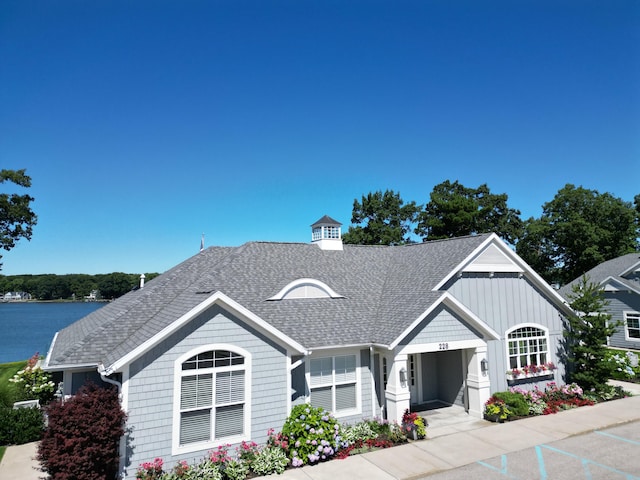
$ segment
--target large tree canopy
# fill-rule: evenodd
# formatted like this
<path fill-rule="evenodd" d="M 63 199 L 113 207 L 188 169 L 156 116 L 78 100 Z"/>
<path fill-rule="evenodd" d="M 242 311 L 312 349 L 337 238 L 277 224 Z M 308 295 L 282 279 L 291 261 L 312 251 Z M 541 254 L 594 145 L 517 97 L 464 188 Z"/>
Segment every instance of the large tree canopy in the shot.
<path fill-rule="evenodd" d="M 10 194 L 4 193 L 0 193 L 0 247 L 7 251 L 11 250 L 19 239 L 24 238 L 30 241 L 32 234 L 32 230 L 37 221 L 37 217 L 31 209 L 31 202 L 35 199 L 27 194 L 20 195 L 16 193 Z M 0 184 L 6 181 L 11 182 L 21 187 L 27 188 L 31 186 L 31 178 L 25 174 L 25 170 L 8 170 L 4 169 L 0 171 Z"/>
<path fill-rule="evenodd" d="M 351 223 L 355 225 L 350 226 L 348 232 L 343 235 L 343 242 L 351 244 L 374 245 L 397 245 L 411 242 L 409 234 L 420 207 L 413 201 L 405 205 L 399 194 L 387 189 L 384 193 L 380 191 L 362 196 L 362 204 L 354 199 Z"/>
<path fill-rule="evenodd" d="M 456 181 L 452 183 L 448 180 L 435 186 L 430 195 L 430 200 L 418 217 L 419 221 L 415 233 L 421 236 L 424 241 L 490 232 L 494 232 L 508 242 L 514 245 L 522 234 L 523 224 L 518 210 L 508 208 L 507 203 L 508 198 L 507 194 L 492 194 L 488 186 L 484 183 L 477 188 L 468 188 Z"/>
<path fill-rule="evenodd" d="M 637 250 L 639 229 L 637 219 L 638 215 L 632 204 L 615 197 L 608 193 L 601 194 L 595 190 L 590 190 L 568 184 L 556 194 L 553 200 L 543 205 L 543 215 L 538 219 L 531 218 L 526 222 L 524 237 L 517 243 L 516 252 L 549 282 L 563 284 L 575 279 L 600 263 Z"/>

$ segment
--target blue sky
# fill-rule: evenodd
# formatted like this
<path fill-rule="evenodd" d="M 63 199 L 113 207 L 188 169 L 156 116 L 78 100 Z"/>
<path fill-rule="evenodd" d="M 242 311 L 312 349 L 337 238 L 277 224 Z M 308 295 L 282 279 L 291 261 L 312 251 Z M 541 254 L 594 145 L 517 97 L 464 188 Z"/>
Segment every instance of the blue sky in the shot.
<path fill-rule="evenodd" d="M 568 182 L 611 194 L 631 202 L 640 189 L 640 3 L 633 1 L 428 1 L 305 1 L 214 1 L 67 1 L 4 0 L 0 5 L 0 168 L 28 169 L 39 220 L 30 243 L 22 239 L 12 251 L 3 253 L 1 274 L 161 272 L 198 252 L 202 232 L 207 245 L 239 245 L 250 240 L 310 242 L 310 224 L 326 213 L 349 227 L 353 200 L 371 191 L 393 189 L 407 201 L 426 203 L 434 186 L 449 178 L 472 188 L 486 182 L 493 193 L 508 193 L 510 207 L 521 210 L 523 218 L 541 215 L 541 206 Z"/>

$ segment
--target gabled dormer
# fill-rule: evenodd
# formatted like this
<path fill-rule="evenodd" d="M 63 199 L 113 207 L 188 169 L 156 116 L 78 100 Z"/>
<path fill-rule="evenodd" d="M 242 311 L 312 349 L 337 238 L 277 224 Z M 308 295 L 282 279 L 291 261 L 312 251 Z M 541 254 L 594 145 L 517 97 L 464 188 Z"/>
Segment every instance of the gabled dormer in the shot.
<path fill-rule="evenodd" d="M 343 246 L 341 236 L 341 223 L 326 215 L 311 225 L 312 229 L 312 243 L 317 244 L 320 249 L 325 250 L 343 250 Z"/>

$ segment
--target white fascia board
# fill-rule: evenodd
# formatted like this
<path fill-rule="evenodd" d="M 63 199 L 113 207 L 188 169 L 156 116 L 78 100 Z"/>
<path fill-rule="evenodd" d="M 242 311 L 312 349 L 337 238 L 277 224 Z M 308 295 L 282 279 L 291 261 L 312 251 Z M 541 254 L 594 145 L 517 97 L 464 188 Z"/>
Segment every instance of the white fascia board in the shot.
<path fill-rule="evenodd" d="M 372 346 L 380 348 L 387 348 L 389 346 L 375 343 L 364 343 L 362 344 L 346 344 L 334 345 L 322 346 L 309 349 L 308 353 L 310 354 L 315 351 L 332 350 L 345 349 L 364 348 L 368 348 Z"/>
<path fill-rule="evenodd" d="M 615 285 L 620 286 L 620 290 L 632 292 L 640 295 L 640 290 L 637 289 L 625 282 L 623 282 L 611 276 L 609 276 L 599 283 L 603 288 L 607 285 Z"/>
<path fill-rule="evenodd" d="M 401 341 L 404 338 L 409 334 L 431 313 L 442 304 L 447 307 L 467 321 L 474 327 L 490 338 L 496 340 L 500 339 L 500 335 L 483 321 L 475 314 L 446 291 L 442 296 L 436 301 L 391 343 L 389 347 L 390 350 L 395 349 Z"/>
<path fill-rule="evenodd" d="M 55 367 L 43 366 L 43 370 L 48 372 L 67 371 L 84 371 L 89 369 L 93 370 L 94 369 L 98 369 L 100 364 L 97 362 L 95 363 L 73 364 L 66 364 L 56 365 Z"/>
<path fill-rule="evenodd" d="M 444 285 L 455 275 L 463 270 L 465 266 L 471 262 L 479 253 L 491 243 L 501 250 L 506 256 L 520 267 L 528 278 L 539 288 L 548 294 L 557 305 L 565 314 L 570 315 L 574 313 L 565 299 L 553 288 L 515 252 L 508 247 L 503 240 L 498 237 L 495 233 L 492 233 L 485 242 L 479 246 L 464 260 L 457 266 L 439 283 L 432 289 L 435 291 L 439 290 Z"/>
<path fill-rule="evenodd" d="M 181 328 L 213 305 L 217 304 L 231 311 L 242 319 L 252 324 L 265 333 L 273 339 L 286 346 L 295 353 L 305 354 L 306 350 L 303 346 L 286 335 L 237 302 L 221 292 L 217 291 L 212 295 L 139 346 L 104 369 L 108 375 L 120 370 L 124 366 L 129 364 L 150 350 L 161 342 L 166 338 Z"/>
<path fill-rule="evenodd" d="M 633 273 L 640 270 L 640 262 L 636 262 L 636 263 L 632 265 L 628 268 L 624 270 L 624 271 L 620 273 L 620 276 L 623 277 L 628 274 Z"/>
<path fill-rule="evenodd" d="M 48 367 L 51 355 L 55 345 L 59 332 L 58 330 L 55 334 L 47 353 L 46 358 L 45 356 L 44 368 Z"/>

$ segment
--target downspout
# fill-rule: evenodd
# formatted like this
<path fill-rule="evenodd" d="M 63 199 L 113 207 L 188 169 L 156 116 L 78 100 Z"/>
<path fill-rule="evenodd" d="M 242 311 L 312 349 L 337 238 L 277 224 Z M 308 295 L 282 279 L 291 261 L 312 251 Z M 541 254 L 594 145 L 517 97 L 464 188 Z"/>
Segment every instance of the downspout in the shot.
<path fill-rule="evenodd" d="M 126 459 L 127 431 L 125 427 L 125 434 L 120 438 L 119 451 L 119 469 L 120 473 L 119 477 L 124 479 L 125 477 L 127 457 Z M 98 367 L 97 371 L 100 375 L 101 379 L 106 383 L 113 385 L 115 385 L 118 391 L 118 399 L 122 408 L 122 403 L 123 399 L 122 394 L 122 384 L 115 380 L 108 378 L 103 364 L 102 363 Z"/>
<path fill-rule="evenodd" d="M 119 382 L 115 380 L 108 378 L 103 364 L 100 364 L 97 369 L 99 374 L 100 374 L 102 380 L 106 383 L 108 383 L 116 386 L 118 390 L 118 396 L 120 401 L 122 401 L 122 384 Z"/>
<path fill-rule="evenodd" d="M 370 364 L 371 388 L 371 408 L 372 416 L 375 417 L 376 415 L 376 398 L 377 398 L 375 385 L 375 374 L 374 359 L 374 355 L 373 344 L 370 344 L 369 348 Z"/>

